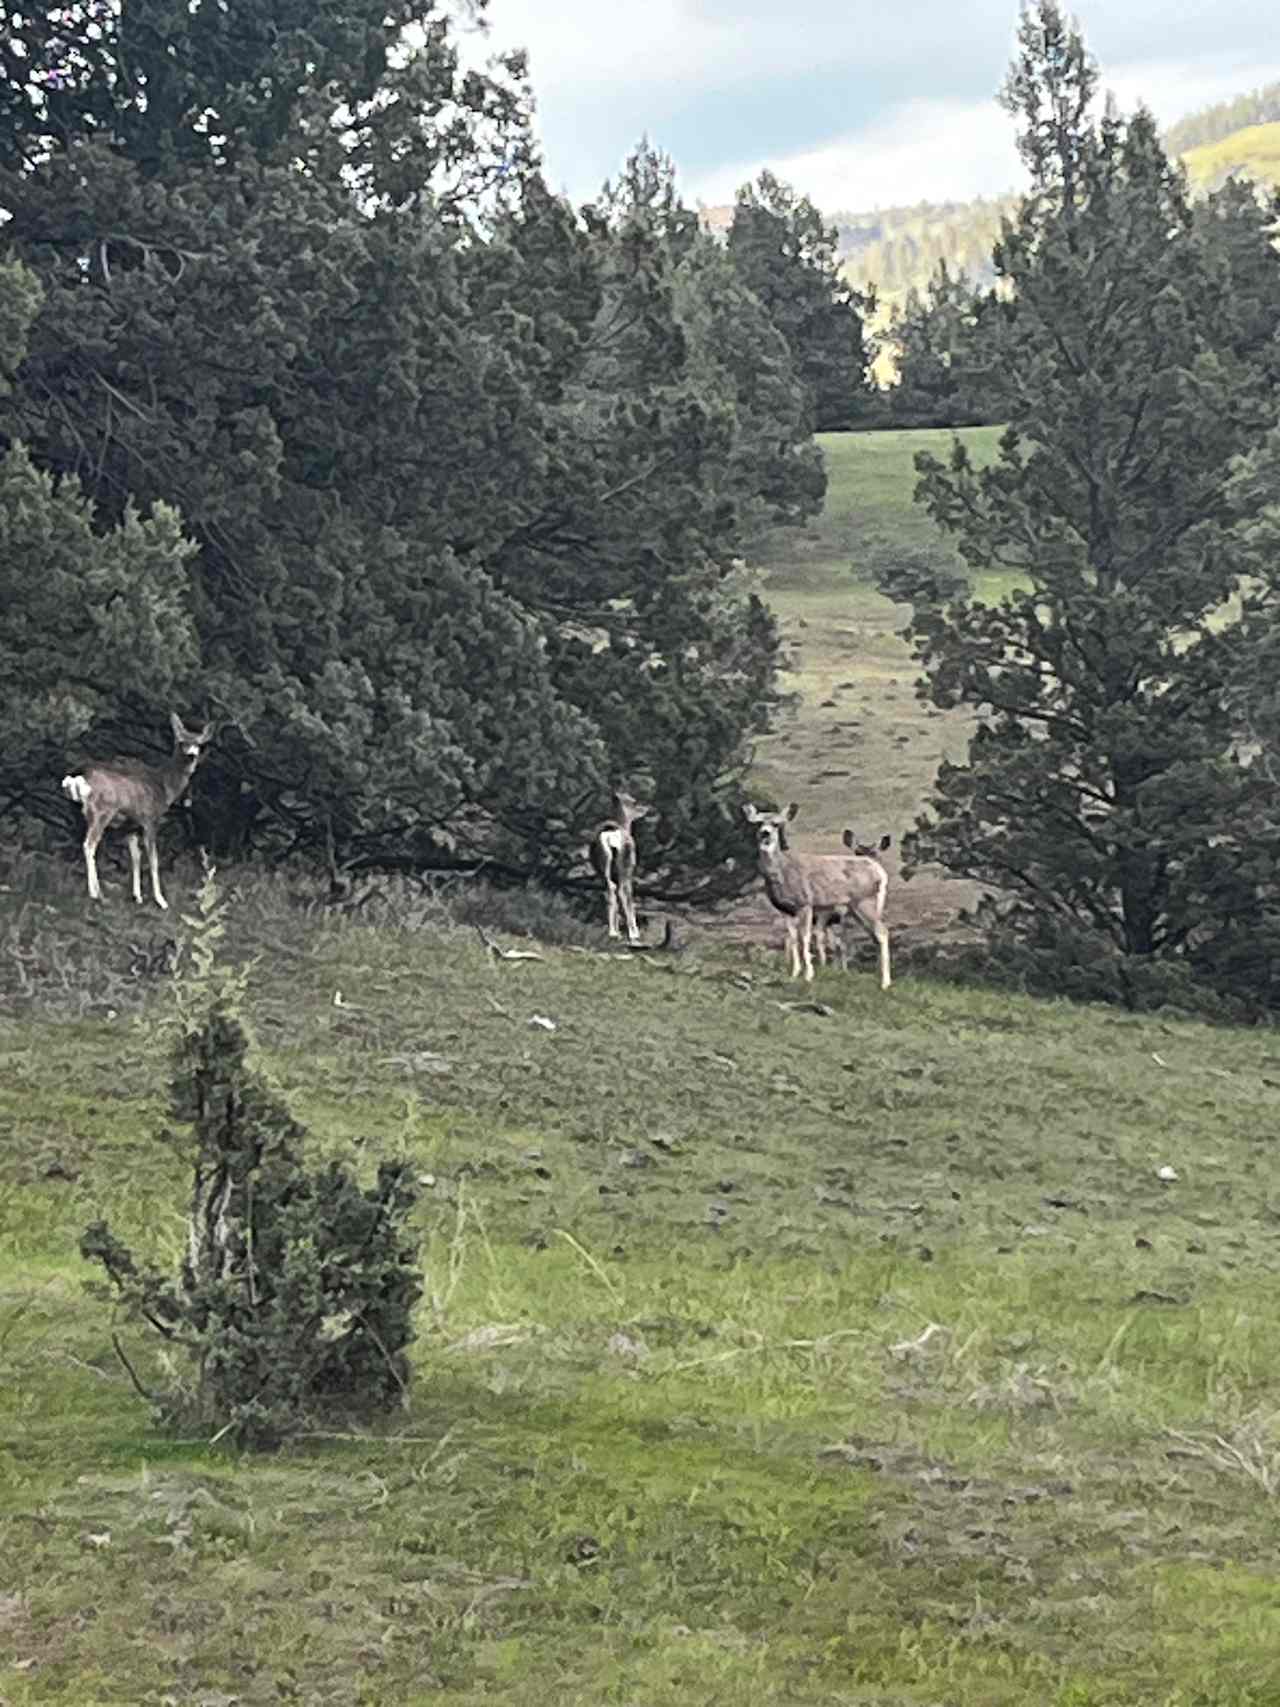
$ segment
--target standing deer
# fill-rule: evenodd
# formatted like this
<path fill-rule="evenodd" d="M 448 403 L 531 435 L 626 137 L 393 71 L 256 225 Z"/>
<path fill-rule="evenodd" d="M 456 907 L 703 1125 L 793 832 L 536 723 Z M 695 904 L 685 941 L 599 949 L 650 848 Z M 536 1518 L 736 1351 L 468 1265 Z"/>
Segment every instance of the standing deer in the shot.
<path fill-rule="evenodd" d="M 854 917 L 878 945 L 881 989 L 888 989 L 891 983 L 889 937 L 882 918 L 888 885 L 888 873 L 869 851 L 838 855 L 804 855 L 789 850 L 784 827 L 795 817 L 799 806 L 793 802 L 785 813 L 763 814 L 752 804 L 743 805 L 744 815 L 756 828 L 759 867 L 770 903 L 786 918 L 788 960 L 792 977 L 814 978 L 813 945 L 815 926 L 819 933 L 819 957 L 825 962 L 825 943 L 821 940 L 828 927 L 842 918 Z M 846 846 L 853 834 L 846 831 Z"/>
<path fill-rule="evenodd" d="M 819 965 L 826 966 L 828 957 L 844 971 L 848 968 L 847 944 L 842 927 L 843 918 L 842 914 L 834 914 L 827 920 L 824 928 L 819 928 L 815 939 Z M 856 855 L 874 860 L 892 846 L 892 836 L 884 833 L 875 844 L 858 843 L 854 829 L 845 828 L 842 838 L 844 846 Z"/>
<path fill-rule="evenodd" d="M 160 819 L 186 789 L 213 731 L 212 724 L 195 733 L 186 728 L 176 714 L 170 714 L 175 746 L 171 759 L 157 766 L 132 758 L 116 758 L 103 762 L 92 762 L 61 779 L 61 790 L 82 807 L 87 826 L 83 845 L 90 899 L 101 900 L 95 853 L 105 831 L 117 820 L 127 828 L 132 871 L 132 889 L 135 902 L 142 902 L 140 836 L 146 847 L 154 899 L 159 908 L 168 909 L 160 887 L 156 835 Z"/>
<path fill-rule="evenodd" d="M 638 945 L 640 937 L 634 906 L 633 881 L 637 856 L 631 825 L 650 811 L 648 806 L 638 804 L 630 794 L 616 790 L 612 797 L 614 816 L 600 825 L 592 838 L 590 852 L 592 867 L 605 884 L 609 938 L 620 938 L 619 914 L 625 923 L 628 942 Z"/>

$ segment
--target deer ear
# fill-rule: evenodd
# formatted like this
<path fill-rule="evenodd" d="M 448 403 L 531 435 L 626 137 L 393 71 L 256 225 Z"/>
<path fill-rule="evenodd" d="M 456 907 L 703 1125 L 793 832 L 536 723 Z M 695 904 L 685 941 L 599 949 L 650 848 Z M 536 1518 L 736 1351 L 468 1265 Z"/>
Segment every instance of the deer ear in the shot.
<path fill-rule="evenodd" d="M 211 741 L 216 731 L 214 723 L 211 721 L 205 723 L 202 729 L 195 738 L 200 745 L 205 745 Z"/>
<path fill-rule="evenodd" d="M 759 821 L 761 815 L 754 804 L 749 802 L 743 804 L 742 810 L 744 818 L 751 823 L 755 823 Z"/>
<path fill-rule="evenodd" d="M 786 819 L 788 822 L 794 819 L 798 813 L 799 809 L 799 803 L 793 801 L 789 806 L 786 813 Z"/>
<path fill-rule="evenodd" d="M 879 844 L 880 851 L 888 850 L 892 844 L 892 835 L 887 833 L 882 835 Z"/>
<path fill-rule="evenodd" d="M 853 849 L 856 847 L 856 836 L 854 830 L 850 828 L 846 828 L 843 832 L 843 844 L 846 848 Z"/>
<path fill-rule="evenodd" d="M 175 740 L 182 740 L 184 733 L 184 729 L 181 720 L 177 714 L 171 711 L 170 716 L 171 727 Z"/>

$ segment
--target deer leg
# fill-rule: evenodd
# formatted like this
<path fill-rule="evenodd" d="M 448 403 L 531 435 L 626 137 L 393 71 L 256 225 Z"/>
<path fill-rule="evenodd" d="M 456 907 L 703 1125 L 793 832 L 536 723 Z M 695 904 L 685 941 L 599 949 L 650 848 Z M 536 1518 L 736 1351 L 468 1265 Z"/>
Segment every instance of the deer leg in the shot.
<path fill-rule="evenodd" d="M 624 838 L 618 852 L 616 870 L 623 915 L 629 943 L 639 944 L 640 935 L 636 918 L 633 887 L 636 859 L 634 846 L 629 837 Z"/>
<path fill-rule="evenodd" d="M 883 991 L 889 989 L 891 984 L 889 931 L 882 920 L 877 920 L 875 933 L 879 952 L 880 986 Z"/>
<path fill-rule="evenodd" d="M 837 964 L 842 972 L 848 970 L 848 949 L 842 919 L 837 915 L 832 921 L 829 928 L 833 963 Z"/>
<path fill-rule="evenodd" d="M 795 969 L 797 956 L 796 941 L 796 923 L 794 915 L 787 915 L 785 919 L 785 954 L 788 973 L 792 976 L 796 975 Z"/>
<path fill-rule="evenodd" d="M 168 905 L 161 890 L 158 866 L 158 855 L 155 826 L 151 825 L 144 828 L 144 836 L 148 857 L 153 895 L 157 905 L 162 909 L 167 910 Z"/>
<path fill-rule="evenodd" d="M 605 881 L 606 885 L 608 928 L 608 934 L 611 939 L 619 938 L 621 934 L 619 927 L 619 902 L 617 886 L 611 873 L 606 873 Z"/>
<path fill-rule="evenodd" d="M 636 944 L 640 943 L 640 934 L 636 917 L 634 899 L 630 879 L 623 883 L 621 890 L 622 905 L 629 943 Z"/>
<path fill-rule="evenodd" d="M 800 946 L 803 959 L 805 981 L 812 981 L 814 977 L 813 950 L 814 915 L 812 907 L 805 907 L 800 912 L 798 921 Z M 797 976 L 800 969 L 797 965 Z"/>
<path fill-rule="evenodd" d="M 105 821 L 90 819 L 87 828 L 83 846 L 87 878 L 89 899 L 102 900 L 96 862 L 96 851 L 106 827 Z"/>
<path fill-rule="evenodd" d="M 889 989 L 891 984 L 889 932 L 874 903 L 864 912 L 867 903 L 858 903 L 853 909 L 853 916 L 877 945 L 879 965 L 879 979 L 881 989 Z"/>
<path fill-rule="evenodd" d="M 132 884 L 132 892 L 135 902 L 140 904 L 142 900 L 141 883 L 141 849 L 139 836 L 137 832 L 130 832 L 127 838 L 131 862 Z"/>

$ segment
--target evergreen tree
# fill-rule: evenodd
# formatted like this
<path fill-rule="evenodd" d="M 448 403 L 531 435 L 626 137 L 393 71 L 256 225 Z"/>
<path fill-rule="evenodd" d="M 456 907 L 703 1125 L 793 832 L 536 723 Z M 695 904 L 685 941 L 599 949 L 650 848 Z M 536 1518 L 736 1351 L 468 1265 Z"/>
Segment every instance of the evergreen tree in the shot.
<path fill-rule="evenodd" d="M 176 703 L 195 654 L 190 561 L 195 546 L 183 536 L 176 512 L 161 503 L 146 517 L 127 504 L 115 528 L 96 533 L 91 508 L 73 479 L 58 485 L 34 467 L 24 447 L 15 445 L 0 457 L 0 741 L 0 816 L 31 811 L 30 780 L 39 776 L 48 786 L 67 766 L 67 753 L 93 724 L 128 738 L 118 713 L 155 703 Z M 13 261 L 0 266 L 0 393 L 23 362 L 27 332 L 40 310 L 41 292 L 33 275 Z M 56 823 L 65 822 L 65 809 L 47 787 L 38 796 L 37 807 Z"/>
<path fill-rule="evenodd" d="M 757 297 L 788 344 L 797 369 L 809 392 L 815 431 L 841 430 L 854 424 L 870 405 L 868 373 L 873 354 L 865 333 L 865 321 L 874 308 L 873 298 L 852 288 L 842 276 L 836 227 L 827 225 L 813 203 L 767 172 L 739 190 L 727 245 L 740 281 Z"/>
<path fill-rule="evenodd" d="M 1272 241 L 1280 215 L 1280 193 L 1237 178 L 1193 206 L 1196 229 L 1222 277 L 1220 339 L 1235 360 L 1244 383 L 1260 389 L 1265 399 L 1280 390 L 1280 293 L 1276 252 Z"/>
<path fill-rule="evenodd" d="M 1093 116 L 1094 66 L 1054 0 L 1042 0 L 1022 16 L 1019 56 L 1007 86 L 1033 188 L 996 249 L 996 267 L 1016 301 L 989 326 L 991 388 L 1010 426 L 995 464 L 978 473 L 958 441 L 948 465 L 921 454 L 919 497 L 975 568 L 1004 570 L 1017 585 L 994 606 L 915 576 L 911 632 L 935 705 L 969 704 L 986 711 L 964 764 L 944 766 L 909 853 L 992 886 L 1001 903 L 986 911 L 994 933 L 1039 955 L 1048 981 L 1136 997 L 1146 967 L 1157 958 L 1220 975 L 1241 938 L 1262 928 L 1259 876 L 1274 882 L 1276 839 L 1253 848 L 1246 860 L 1223 842 L 1224 824 L 1252 821 L 1261 778 L 1237 752 L 1223 623 L 1243 565 L 1235 535 L 1252 497 L 1227 477 L 1234 457 L 1251 444 L 1276 408 L 1240 340 L 1231 272 L 1189 208 L 1182 178 L 1162 152 L 1149 114 Z M 1254 263 L 1274 266 L 1258 229 Z"/>
<path fill-rule="evenodd" d="M 248 1038 L 237 1010 L 245 979 L 215 960 L 225 914 L 210 871 L 200 893 L 191 946 L 196 973 L 180 983 L 172 1052 L 170 1113 L 186 1134 L 162 1134 L 190 1163 L 192 1180 L 184 1257 L 175 1274 L 137 1258 L 100 1220 L 82 1235 L 80 1254 L 104 1267 L 109 1283 L 104 1289 L 132 1321 L 148 1324 L 171 1352 L 169 1387 L 147 1394 L 165 1423 L 207 1429 L 242 1446 L 273 1447 L 301 1426 L 335 1417 L 373 1417 L 397 1407 L 407 1395 L 413 1307 L 422 1292 L 416 1238 L 406 1225 L 418 1193 L 405 1164 L 383 1161 L 374 1186 L 362 1190 L 347 1166 L 335 1160 L 311 1170 L 300 1150 L 306 1132 L 248 1061 Z"/>
<path fill-rule="evenodd" d="M 820 507 L 824 488 L 820 459 L 808 436 L 804 395 L 785 345 L 677 196 L 671 162 L 643 144 L 586 216 L 584 233 L 563 232 L 561 243 L 593 258 L 598 292 L 590 322 L 580 321 L 578 358 L 549 414 L 556 457 L 547 467 L 542 507 L 489 559 L 496 579 L 541 616 L 552 674 L 562 694 L 600 727 L 615 775 L 641 783 L 658 812 L 646 824 L 648 878 L 686 896 L 722 894 L 744 882 L 736 823 L 750 732 L 763 727 L 774 693 L 778 641 L 773 622 L 735 564 L 744 536 L 762 515 L 801 520 Z M 521 265 L 530 240 L 544 241 L 547 226 L 514 221 L 504 233 Z"/>
<path fill-rule="evenodd" d="M 528 155 L 522 57 L 508 55 L 498 76 L 461 76 L 445 0 L 332 0 L 320 7 L 303 0 L 176 6 L 169 0 L 38 0 L 36 5 L 0 5 L 0 169 L 23 171 L 95 137 L 149 179 L 171 180 L 185 169 L 260 161 L 304 163 L 323 176 L 342 163 L 366 192 L 398 198 L 424 190 L 471 191 Z M 415 25 L 415 49 L 408 52 L 404 31 Z M 472 0 L 471 11 L 481 19 L 488 0 Z M 481 138 L 496 135 L 505 144 L 493 150 Z"/>
<path fill-rule="evenodd" d="M 950 426 L 985 423 L 992 418 L 983 394 L 983 370 L 987 352 L 983 320 L 999 310 L 990 295 L 975 291 L 963 270 L 953 271 L 945 259 L 940 261 L 924 297 L 910 289 L 904 306 L 893 314 L 890 337 L 897 347 L 898 383 L 890 393 L 889 404 L 895 423 L 905 426 Z"/>
<path fill-rule="evenodd" d="M 746 326 L 762 334 L 756 374 L 713 297 L 723 284 L 658 158 L 637 158 L 616 190 L 581 216 L 548 193 L 532 166 L 527 93 L 518 56 L 484 74 L 462 73 L 443 9 L 432 9 L 416 46 L 399 39 L 399 9 L 325 8 L 323 19 L 273 0 L 262 32 L 238 33 L 201 9 L 173 23 L 173 51 L 158 46 L 159 0 L 98 15 L 85 5 L 22 14 L 23 52 L 42 72 L 0 109 L 0 244 L 38 280 L 41 301 L 9 396 L 0 398 L 0 448 L 24 441 L 40 474 L 79 481 L 99 536 L 170 504 L 199 550 L 191 562 L 193 647 L 172 644 L 167 667 L 110 683 L 85 738 L 143 743 L 164 719 L 171 689 L 222 724 L 196 794 L 195 833 L 222 854 L 334 848 L 340 859 L 427 865 L 489 859 L 493 871 L 567 873 L 581 834 L 574 803 L 603 806 L 609 779 L 653 771 L 664 881 L 741 885 L 728 834 L 749 742 L 772 700 L 777 635 L 733 564 L 746 530 L 766 511 L 801 519 L 820 504 L 822 480 L 789 350 L 738 288 Z M 31 804 L 48 780 L 30 767 L 15 781 Z M 139 72 L 134 43 L 161 58 Z"/>

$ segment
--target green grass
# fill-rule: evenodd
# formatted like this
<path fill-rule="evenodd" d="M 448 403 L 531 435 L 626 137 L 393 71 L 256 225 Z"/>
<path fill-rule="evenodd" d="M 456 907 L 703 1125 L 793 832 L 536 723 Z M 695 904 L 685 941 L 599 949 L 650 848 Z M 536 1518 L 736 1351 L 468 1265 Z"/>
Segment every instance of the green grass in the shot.
<path fill-rule="evenodd" d="M 839 845 L 840 831 L 850 824 L 867 840 L 889 831 L 896 840 L 914 823 L 942 758 L 958 759 L 970 738 L 971 718 L 965 712 L 943 713 L 918 701 L 914 685 L 919 672 L 900 633 L 910 613 L 875 590 L 881 571 L 908 556 L 960 571 L 960 557 L 914 499 L 914 454 L 924 448 L 945 459 L 953 436 L 943 430 L 822 436 L 829 481 L 825 513 L 805 530 L 779 535 L 766 559 L 770 598 L 793 654 L 782 685 L 796 699 L 772 735 L 758 744 L 755 772 L 762 790 L 780 801 L 796 800 L 802 808 L 796 827 L 796 846 L 817 851 Z M 897 893 L 895 919 L 933 929 L 970 896 L 969 888 L 924 878 Z M 961 434 L 979 466 L 994 457 L 1001 429 L 977 427 Z M 994 575 L 979 582 L 981 596 L 996 598 L 1003 584 Z"/>
<path fill-rule="evenodd" d="M 249 1007 L 261 1055 L 321 1152 L 414 1159 L 426 1272 L 412 1405 L 373 1437 L 312 1438 L 258 1461 L 155 1433 L 113 1354 L 107 1307 L 85 1293 L 77 1237 L 100 1214 L 145 1251 L 176 1261 L 184 1232 L 182 1158 L 157 1138 L 166 1099 L 158 1030 L 171 998 L 167 980 L 134 978 L 132 947 L 183 927 L 131 908 L 120 868 L 90 914 L 76 874 L 16 869 L 0 890 L 0 1704 L 511 1703 L 520 1707 L 927 1707 L 1268 1707 L 1280 1697 L 1280 1576 L 1274 1542 L 1280 1464 L 1280 1235 L 1273 1136 L 1280 1121 L 1280 1072 L 1271 1035 L 950 988 L 905 975 L 885 997 L 870 972 L 820 974 L 807 1012 L 772 950 L 693 945 L 656 962 L 600 956 L 601 938 L 545 914 L 562 942 L 534 962 L 491 963 L 472 931 L 394 882 L 354 920 L 324 912 L 308 885 L 225 872 L 235 957 L 256 956 Z M 964 734 L 914 701 L 897 612 L 870 588 L 877 553 L 945 550 L 910 505 L 910 451 L 936 434 L 828 440 L 833 492 L 826 516 L 770 567 L 776 598 L 796 642 L 798 711 L 762 754 L 783 799 L 803 795 L 811 835 L 852 818 L 872 832 L 922 797 L 931 755 Z M 852 779 L 807 780 L 829 764 L 831 695 L 841 698 Z M 156 1356 L 136 1329 L 116 1323 L 144 1380 Z M 189 903 L 190 871 L 168 885 Z"/>
<path fill-rule="evenodd" d="M 469 930 L 314 918 L 275 883 L 239 881 L 234 953 L 258 952 L 252 1010 L 264 1055 L 320 1149 L 410 1153 L 421 1171 L 427 1275 L 413 1405 L 378 1439 L 314 1439 L 260 1462 L 155 1435 L 112 1355 L 105 1309 L 83 1293 L 78 1230 L 101 1212 L 151 1252 L 178 1252 L 183 1170 L 155 1135 L 164 1104 L 154 1027 L 169 997 L 126 976 L 138 924 L 120 888 L 90 922 L 77 892 L 39 881 L 5 898 L 8 946 L 24 955 L 26 994 L 7 983 L 0 1039 L 0 1699 L 8 1704 L 193 1701 L 629 1703 L 1264 1703 L 1280 1689 L 1280 1580 L 1274 1563 L 1280 1280 L 1271 1144 L 1280 1098 L 1267 1037 L 903 982 L 885 999 L 868 975 L 819 981 L 830 1015 L 789 1011 L 774 955 L 690 953 L 655 965 L 547 947 L 543 961 L 492 966 Z M 151 1355 L 136 1330 L 125 1333 L 145 1378 Z"/>

